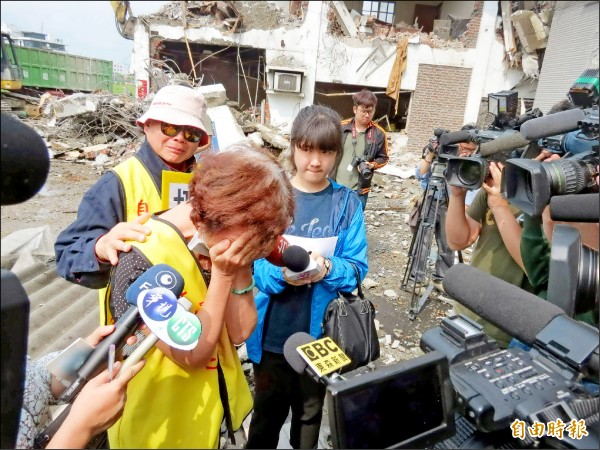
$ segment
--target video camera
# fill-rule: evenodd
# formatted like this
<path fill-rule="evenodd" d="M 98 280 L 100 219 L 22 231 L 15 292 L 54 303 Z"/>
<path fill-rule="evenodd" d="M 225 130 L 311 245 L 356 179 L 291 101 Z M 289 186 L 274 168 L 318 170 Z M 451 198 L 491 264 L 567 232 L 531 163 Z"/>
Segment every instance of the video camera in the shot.
<path fill-rule="evenodd" d="M 509 143 L 509 149 L 513 151 L 515 145 L 521 146 L 529 142 L 523 142 L 518 131 L 512 130 L 496 131 L 498 130 L 460 130 L 462 131 L 453 133 L 453 142 L 473 142 L 479 144 L 479 151 L 474 156 L 464 157 L 458 157 L 458 147 L 452 155 L 448 157 L 445 175 L 446 181 L 449 185 L 466 188 L 471 190 L 480 188 L 486 178 L 490 175 L 489 168 L 489 162 L 504 162 L 507 158 L 503 144 Z M 501 143 L 501 147 L 499 151 L 492 147 L 492 151 L 488 151 L 486 147 L 492 145 L 498 139 Z"/>
<path fill-rule="evenodd" d="M 597 379 L 599 371 L 598 330 L 568 317 L 556 306 L 503 281 L 469 266 L 458 264 L 449 269 L 444 281 L 445 290 L 457 301 L 527 344 L 531 345 L 530 352 L 519 348 L 500 349 L 497 343 L 485 334 L 481 325 L 461 315 L 444 318 L 440 325 L 423 333 L 420 346 L 426 355 L 371 371 L 367 368 L 357 369 L 342 376 L 336 374 L 326 379 L 329 420 L 334 448 L 413 448 L 422 447 L 447 448 L 510 448 L 546 446 L 557 448 L 598 448 L 598 398 L 583 388 L 583 378 Z M 551 422 L 568 427 L 562 436 L 540 435 L 528 433 L 526 428 Z M 518 433 L 518 426 L 522 426 L 523 436 Z M 500 291 L 503 302 L 496 301 Z"/>

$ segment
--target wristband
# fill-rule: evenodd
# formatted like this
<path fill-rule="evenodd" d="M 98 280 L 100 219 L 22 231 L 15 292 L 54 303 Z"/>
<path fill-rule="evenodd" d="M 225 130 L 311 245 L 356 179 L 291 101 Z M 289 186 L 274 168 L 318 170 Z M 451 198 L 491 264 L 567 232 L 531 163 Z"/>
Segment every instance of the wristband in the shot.
<path fill-rule="evenodd" d="M 247 293 L 251 291 L 255 286 L 255 281 L 253 277 L 252 276 L 252 281 L 250 285 L 247 287 L 243 289 L 235 289 L 233 288 L 229 291 L 233 294 L 238 295 L 242 295 Z"/>

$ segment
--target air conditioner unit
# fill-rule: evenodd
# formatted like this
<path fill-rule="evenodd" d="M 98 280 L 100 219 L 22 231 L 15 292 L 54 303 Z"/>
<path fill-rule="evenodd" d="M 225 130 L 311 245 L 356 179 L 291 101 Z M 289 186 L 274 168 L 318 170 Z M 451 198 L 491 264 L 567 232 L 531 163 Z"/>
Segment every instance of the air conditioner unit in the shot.
<path fill-rule="evenodd" d="M 279 72 L 275 71 L 274 74 L 274 90 L 278 91 L 296 93 L 301 93 L 302 74 L 298 73 L 283 72 Z"/>

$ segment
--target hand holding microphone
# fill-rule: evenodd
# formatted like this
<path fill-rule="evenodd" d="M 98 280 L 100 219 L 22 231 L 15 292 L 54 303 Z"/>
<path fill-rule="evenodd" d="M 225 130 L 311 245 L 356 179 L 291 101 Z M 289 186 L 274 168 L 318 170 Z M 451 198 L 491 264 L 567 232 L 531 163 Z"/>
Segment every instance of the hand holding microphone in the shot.
<path fill-rule="evenodd" d="M 328 271 L 326 260 L 317 252 L 310 253 L 300 246 L 292 245 L 287 248 L 283 253 L 282 258 L 284 265 L 282 271 L 284 278 L 287 283 L 295 286 L 299 286 L 317 282 L 327 275 Z"/>

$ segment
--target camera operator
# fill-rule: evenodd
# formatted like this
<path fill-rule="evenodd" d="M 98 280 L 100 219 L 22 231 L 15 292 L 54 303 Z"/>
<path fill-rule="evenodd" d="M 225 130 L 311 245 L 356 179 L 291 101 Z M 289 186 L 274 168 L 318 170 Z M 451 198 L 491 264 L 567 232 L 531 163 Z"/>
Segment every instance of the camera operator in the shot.
<path fill-rule="evenodd" d="M 352 95 L 354 118 L 342 120 L 342 133 L 343 153 L 341 158 L 332 171 L 330 175 L 336 182 L 356 191 L 364 210 L 366 205 L 372 181 L 373 171 L 386 165 L 389 159 L 386 132 L 372 120 L 377 106 L 377 96 L 368 90 L 364 89 Z"/>
<path fill-rule="evenodd" d="M 544 299 L 547 299 L 552 235 L 555 224 L 565 224 L 576 228 L 581 235 L 583 244 L 597 251 L 599 247 L 599 223 L 555 222 L 550 218 L 550 209 L 547 205 L 540 217 L 534 217 L 524 214 L 523 227 L 520 246 L 524 269 L 536 295 Z M 577 315 L 573 318 L 598 327 L 598 304 L 594 311 L 587 311 Z M 542 151 L 534 160 L 550 162 L 560 159 L 562 157 L 546 150 Z"/>
<path fill-rule="evenodd" d="M 437 256 L 434 273 L 432 277 L 432 284 L 439 291 L 443 292 L 442 281 L 448 268 L 454 264 L 455 252 L 448 245 L 446 237 L 445 225 L 448 206 L 446 201 L 446 197 L 443 192 L 438 190 L 434 194 L 440 201 L 436 218 L 434 208 L 429 209 L 427 218 L 429 223 L 435 223 L 434 230 L 437 247 Z M 422 158 L 415 170 L 415 175 L 420 184 L 421 188 L 425 191 L 432 175 L 432 164 L 439 146 L 439 137 L 433 136 L 423 150 Z M 477 144 L 473 142 L 463 142 L 458 144 L 458 148 L 459 156 L 470 156 L 477 148 Z M 422 277 L 425 272 L 425 267 L 415 267 L 410 277 L 417 277 L 417 281 L 423 281 L 418 277 Z M 460 130 L 469 130 L 477 128 L 472 124 L 466 124 Z M 426 263 L 428 255 L 426 254 L 421 254 L 419 259 L 422 263 Z M 427 246 L 422 246 L 422 253 L 428 252 Z"/>
<path fill-rule="evenodd" d="M 531 287 L 524 271 L 520 250 L 521 228 L 516 219 L 522 212 L 511 205 L 500 194 L 502 164 L 490 162 L 490 175 L 483 184 L 470 206 L 465 210 L 466 189 L 454 186 L 449 186 L 450 191 L 446 231 L 449 247 L 455 250 L 463 250 L 478 240 L 472 255 L 471 265 L 498 278 L 529 291 Z M 497 340 L 501 347 L 507 347 L 511 339 L 510 336 L 457 303 L 455 313 L 466 315 L 484 326 L 485 333 Z"/>

